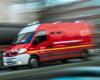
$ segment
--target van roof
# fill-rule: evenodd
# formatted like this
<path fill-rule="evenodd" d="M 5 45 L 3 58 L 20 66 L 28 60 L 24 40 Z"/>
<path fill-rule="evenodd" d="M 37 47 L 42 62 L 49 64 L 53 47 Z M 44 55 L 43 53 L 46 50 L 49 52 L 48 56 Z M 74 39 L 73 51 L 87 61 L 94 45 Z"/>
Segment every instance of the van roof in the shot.
<path fill-rule="evenodd" d="M 19 34 L 22 34 L 30 32 L 34 32 L 40 25 L 41 24 L 37 24 L 33 25 L 26 27 L 19 32 Z"/>
<path fill-rule="evenodd" d="M 55 28 L 59 27 L 63 26 L 62 27 L 72 26 L 79 25 L 83 25 L 84 24 L 85 25 L 89 23 L 85 22 L 79 21 L 81 22 L 59 22 L 55 23 L 57 22 L 53 23 L 45 23 L 41 25 L 40 29 Z"/>
<path fill-rule="evenodd" d="M 78 25 L 76 26 L 81 25 L 85 24 L 83 23 L 88 24 L 86 22 L 59 22 L 55 23 L 44 23 L 41 25 L 42 24 L 37 24 L 29 26 L 21 30 L 19 33 L 20 34 L 31 32 L 32 32 L 36 31 L 37 27 L 38 29 L 38 30 L 45 29 L 45 30 L 49 28 L 55 28 L 59 27 L 63 26 L 61 27 L 73 26 Z M 39 29 L 38 27 L 40 26 L 40 27 Z"/>

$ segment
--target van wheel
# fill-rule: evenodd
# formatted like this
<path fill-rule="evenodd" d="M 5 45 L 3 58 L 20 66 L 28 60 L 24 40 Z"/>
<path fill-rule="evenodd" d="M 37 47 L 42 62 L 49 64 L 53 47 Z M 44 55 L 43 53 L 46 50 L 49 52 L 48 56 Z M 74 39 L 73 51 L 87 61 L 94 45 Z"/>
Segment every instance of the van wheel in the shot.
<path fill-rule="evenodd" d="M 67 59 L 59 60 L 63 63 L 66 63 L 67 61 Z"/>
<path fill-rule="evenodd" d="M 89 58 L 88 51 L 85 50 L 81 52 L 81 59 L 85 60 L 85 61 L 89 60 Z"/>
<path fill-rule="evenodd" d="M 17 70 L 19 68 L 17 67 L 8 67 L 8 69 L 13 70 Z"/>
<path fill-rule="evenodd" d="M 30 58 L 29 63 L 29 68 L 35 68 L 39 66 L 39 60 L 35 58 Z"/>

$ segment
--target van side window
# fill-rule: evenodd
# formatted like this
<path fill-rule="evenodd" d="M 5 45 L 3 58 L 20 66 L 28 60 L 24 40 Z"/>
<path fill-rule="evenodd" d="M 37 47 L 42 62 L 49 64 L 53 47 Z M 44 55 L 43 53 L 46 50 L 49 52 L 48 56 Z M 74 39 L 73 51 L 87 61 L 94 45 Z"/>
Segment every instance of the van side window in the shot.
<path fill-rule="evenodd" d="M 50 32 L 50 34 L 54 34 L 54 32 Z"/>
<path fill-rule="evenodd" d="M 33 44 L 35 45 L 38 44 L 47 40 L 47 36 L 45 31 L 43 29 L 42 31 L 38 32 L 36 36 Z"/>
<path fill-rule="evenodd" d="M 58 31 L 60 32 L 55 33 L 57 34 L 61 34 L 63 32 Z"/>

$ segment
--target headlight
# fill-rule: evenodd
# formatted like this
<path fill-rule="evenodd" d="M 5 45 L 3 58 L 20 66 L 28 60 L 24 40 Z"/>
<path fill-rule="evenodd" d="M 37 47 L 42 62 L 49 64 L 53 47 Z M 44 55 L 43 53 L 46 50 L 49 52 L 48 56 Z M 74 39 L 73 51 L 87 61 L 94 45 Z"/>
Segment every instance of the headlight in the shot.
<path fill-rule="evenodd" d="M 4 52 L 3 55 L 4 56 L 7 54 Z"/>
<path fill-rule="evenodd" d="M 27 52 L 28 51 L 24 48 L 22 48 L 17 52 L 20 54 Z"/>

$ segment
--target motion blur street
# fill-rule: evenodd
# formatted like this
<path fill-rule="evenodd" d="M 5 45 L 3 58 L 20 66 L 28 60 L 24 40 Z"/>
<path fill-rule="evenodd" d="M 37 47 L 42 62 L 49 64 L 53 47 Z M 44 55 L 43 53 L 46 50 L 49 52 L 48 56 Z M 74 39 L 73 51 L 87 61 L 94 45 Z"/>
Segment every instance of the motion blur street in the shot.
<path fill-rule="evenodd" d="M 91 50 L 91 51 L 89 59 L 90 60 L 84 61 L 81 59 L 71 59 L 67 61 L 65 62 L 67 63 L 63 63 L 59 61 L 54 62 L 50 63 L 46 63 L 43 65 L 37 68 L 31 69 L 24 67 L 20 68 L 17 70 L 10 70 L 6 68 L 5 68 L 2 70 L 0 70 L 0 79 L 3 80 L 14 80 L 12 79 L 17 80 L 17 78 L 21 79 L 25 79 L 23 78 L 25 77 L 29 78 L 29 76 L 32 76 L 30 80 L 32 80 L 32 77 L 36 79 L 40 79 L 46 74 L 55 73 L 59 72 L 61 70 L 66 70 L 67 68 L 67 70 L 72 68 L 73 69 L 76 67 L 84 67 L 82 66 L 87 67 L 92 66 L 90 67 L 96 66 L 100 66 L 100 62 L 99 64 L 100 60 L 100 50 L 99 49 L 97 50 L 98 49 L 95 49 Z M 68 75 L 66 74 L 65 74 L 66 76 Z M 41 76 L 42 74 L 43 76 Z M 41 77 L 38 77 L 39 76 Z"/>
<path fill-rule="evenodd" d="M 72 76 L 72 79 L 74 74 L 83 73 L 86 75 L 90 74 L 90 77 L 96 74 L 99 78 L 100 76 L 100 26 L 100 0 L 0 0 L 0 80 L 34 80 L 38 79 L 43 80 L 47 79 L 48 80 L 62 80 L 57 78 L 59 78 L 61 74 L 61 76 Z M 55 50 L 59 50 L 63 49 L 64 45 L 53 45 L 52 46 L 53 42 L 48 42 L 46 43 L 46 38 L 48 38 L 47 40 L 52 40 L 56 41 L 53 43 L 57 44 L 62 43 L 69 43 L 66 47 L 72 48 L 76 46 L 78 46 L 78 47 L 84 43 L 81 43 L 81 39 L 83 39 L 83 42 L 88 41 L 85 43 L 93 44 L 93 48 L 89 49 L 88 60 L 78 59 L 69 59 L 63 62 L 60 60 L 56 60 L 49 62 L 47 62 L 43 63 L 43 64 L 38 63 L 40 57 L 36 55 L 34 55 L 37 52 L 42 51 L 42 57 L 45 57 L 43 56 L 45 49 L 47 49 L 50 56 L 58 54 Z M 36 66 L 40 64 L 40 66 L 36 68 L 31 68 L 25 67 L 27 66 L 20 67 L 19 66 L 17 70 L 11 70 L 6 66 L 4 66 L 4 61 L 3 57 L 10 57 L 17 58 L 14 56 L 25 54 L 23 53 L 30 52 L 28 55 L 20 59 L 19 56 L 17 60 L 21 60 L 26 61 L 25 57 L 26 58 L 30 58 L 29 61 L 30 59 L 29 65 L 33 65 L 30 63 L 32 58 L 33 62 L 33 63 L 37 62 Z M 63 31 L 65 28 L 65 33 L 61 32 L 59 32 L 61 29 L 59 28 L 55 28 L 50 32 L 50 28 L 47 28 L 48 32 L 45 32 L 46 29 L 40 28 L 39 30 L 43 29 L 44 32 L 41 32 L 35 35 L 38 29 L 36 28 L 37 26 L 32 27 L 33 25 L 37 22 L 39 26 L 44 26 L 46 25 L 47 27 L 53 24 L 57 26 L 59 26 L 59 23 L 68 22 L 71 22 L 77 24 L 82 22 L 86 22 L 90 24 L 86 27 L 86 31 L 84 31 L 85 29 L 82 31 L 80 30 L 85 26 L 81 25 L 79 30 L 78 26 L 73 25 L 74 30 L 73 28 L 72 30 L 70 26 L 66 26 L 66 27 L 70 27 L 66 30 L 67 28 L 62 27 L 62 24 L 60 27 L 64 28 Z M 40 42 L 45 41 L 42 46 L 41 44 L 37 46 L 38 41 L 37 43 L 36 41 L 32 42 L 32 40 L 35 40 L 39 41 L 37 37 L 37 36 L 41 36 L 42 34 L 42 39 L 41 37 Z M 81 37 L 76 35 L 74 37 L 70 37 L 74 35 L 72 34 L 78 33 L 78 29 L 80 32 Z M 58 40 L 59 35 L 67 35 L 65 36 L 60 36 L 62 40 L 63 41 Z M 27 49 L 32 43 L 34 45 L 28 49 L 30 49 L 28 52 Z M 87 49 L 81 48 L 79 49 L 85 50 L 86 53 L 88 49 L 88 47 L 85 48 Z M 80 70 L 86 71 L 86 73 L 76 69 L 74 68 L 82 69 Z M 22 39 L 20 38 L 26 38 L 28 35 L 28 40 Z M 53 55 L 49 53 L 51 49 L 51 53 L 55 51 Z M 90 43 L 89 42 L 89 38 L 92 36 Z M 34 34 L 36 38 L 37 39 L 34 39 L 33 33 Z M 70 40 L 66 41 L 64 40 L 65 38 Z M 10 53 L 12 52 L 14 54 L 7 54 L 5 53 Z M 57 79 L 53 79 L 51 78 L 56 77 Z M 28 31 L 30 31 L 35 31 L 32 33 Z M 29 26 L 33 28 L 28 29 L 30 28 L 27 26 Z M 48 36 L 46 36 L 50 33 L 51 35 Z M 86 67 L 86 69 L 85 70 L 82 68 Z M 20 65 L 23 62 L 19 62 Z M 87 27 L 92 27 L 88 29 L 87 28 Z M 25 33 L 25 32 L 29 32 L 30 33 Z M 59 30 L 58 32 L 57 32 L 55 31 Z M 51 36 L 51 38 L 47 37 Z M 35 51 L 35 47 L 37 48 Z M 8 62 L 12 64 L 12 63 L 8 61 Z M 23 30 L 22 31 L 22 32 L 19 31 Z M 68 35 L 65 34 L 69 33 L 68 34 Z M 54 36 L 52 36 L 52 35 L 56 35 Z M 43 46 L 46 45 L 46 47 Z M 57 52 L 60 53 L 60 51 Z M 55 32 L 52 31 L 54 30 Z M 86 36 L 89 35 L 88 37 Z M 98 67 L 97 69 L 95 68 Z"/>

